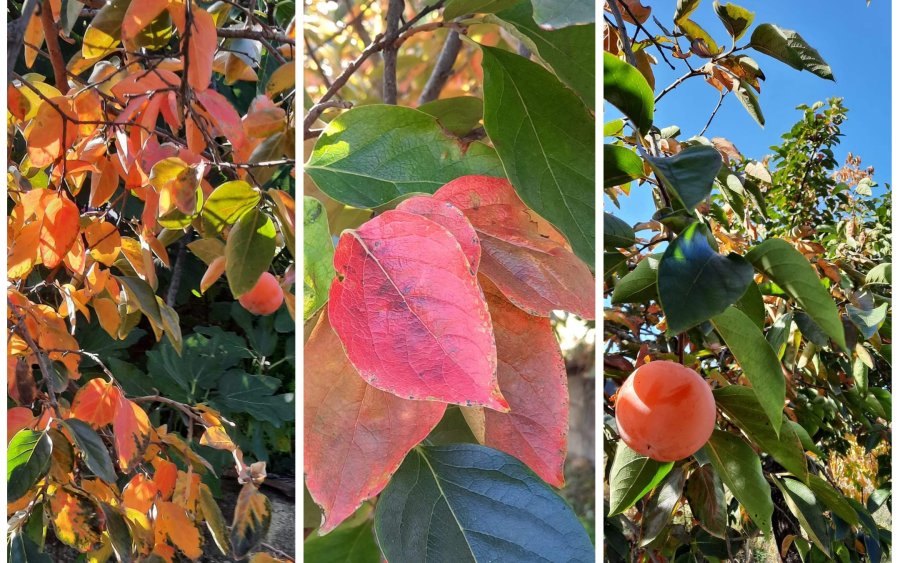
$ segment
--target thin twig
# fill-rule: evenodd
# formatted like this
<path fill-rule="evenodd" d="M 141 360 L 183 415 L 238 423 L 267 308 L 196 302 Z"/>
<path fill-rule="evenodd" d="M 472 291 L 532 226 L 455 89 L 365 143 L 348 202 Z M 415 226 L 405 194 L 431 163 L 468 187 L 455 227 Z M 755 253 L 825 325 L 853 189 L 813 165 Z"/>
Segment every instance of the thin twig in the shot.
<path fill-rule="evenodd" d="M 385 104 L 397 105 L 397 62 L 398 48 L 392 40 L 384 47 L 383 52 L 384 69 L 383 72 L 383 100 Z M 401 18 L 405 4 L 405 0 L 389 0 L 388 8 L 386 18 L 385 37 L 393 37 L 397 36 Z"/>
<path fill-rule="evenodd" d="M 727 90 L 724 90 L 720 93 L 720 97 L 717 104 L 714 109 L 705 125 L 701 131 L 699 132 L 697 136 L 703 136 L 711 124 L 715 116 L 722 105 L 725 98 L 728 92 Z"/>
<path fill-rule="evenodd" d="M 445 41 L 432 73 L 427 82 L 418 100 L 418 104 L 421 105 L 434 100 L 438 98 L 447 81 L 453 75 L 453 67 L 460 51 L 462 42 L 457 31 L 450 31 Z"/>
<path fill-rule="evenodd" d="M 327 88 L 331 88 L 332 83 L 325 70 L 321 61 L 316 54 L 316 50 L 311 43 L 307 34 L 304 34 L 304 42 L 306 46 L 308 54 L 315 65 L 317 71 L 323 80 Z"/>
<path fill-rule="evenodd" d="M 653 35 L 642 25 L 626 3 L 622 1 L 621 5 L 629 15 L 639 31 L 643 31 L 652 42 L 668 66 L 673 70 L 677 69 L 668 59 L 664 51 L 659 43 Z M 635 36 L 637 36 L 637 31 Z"/>

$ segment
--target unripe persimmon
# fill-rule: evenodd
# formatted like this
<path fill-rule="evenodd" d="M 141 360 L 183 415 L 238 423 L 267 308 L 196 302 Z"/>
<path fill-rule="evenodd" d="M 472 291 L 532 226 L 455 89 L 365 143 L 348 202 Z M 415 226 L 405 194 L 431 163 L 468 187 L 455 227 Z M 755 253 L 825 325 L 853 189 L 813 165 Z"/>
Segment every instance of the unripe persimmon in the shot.
<path fill-rule="evenodd" d="M 694 454 L 707 442 L 713 432 L 716 416 L 715 402 L 709 386 L 697 372 L 680 364 L 668 361 L 653 361 L 641 366 L 633 372 L 617 392 L 615 407 L 618 431 L 626 445 L 639 454 L 661 462 L 676 461 Z"/>
<path fill-rule="evenodd" d="M 274 313 L 282 304 L 284 297 L 283 292 L 275 276 L 268 272 L 264 272 L 259 279 L 253 288 L 239 297 L 238 301 L 246 310 L 256 315 L 268 315 Z"/>

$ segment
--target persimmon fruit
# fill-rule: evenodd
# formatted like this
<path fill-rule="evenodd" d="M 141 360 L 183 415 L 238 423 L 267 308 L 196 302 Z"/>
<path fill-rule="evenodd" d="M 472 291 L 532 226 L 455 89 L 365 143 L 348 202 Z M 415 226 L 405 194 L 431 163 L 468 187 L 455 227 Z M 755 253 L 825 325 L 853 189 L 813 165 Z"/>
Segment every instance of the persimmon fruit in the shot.
<path fill-rule="evenodd" d="M 625 444 L 637 453 L 662 462 L 676 461 L 692 455 L 706 443 L 712 434 L 716 416 L 714 397 L 707 383 L 696 371 L 677 363 L 668 361 L 653 361 L 641 366 L 630 375 L 617 393 L 615 407 L 618 430 Z"/>
<path fill-rule="evenodd" d="M 264 272 L 259 279 L 253 288 L 239 297 L 238 302 L 248 311 L 256 315 L 268 315 L 274 313 L 281 305 L 284 299 L 283 291 L 274 275 L 268 272 Z"/>

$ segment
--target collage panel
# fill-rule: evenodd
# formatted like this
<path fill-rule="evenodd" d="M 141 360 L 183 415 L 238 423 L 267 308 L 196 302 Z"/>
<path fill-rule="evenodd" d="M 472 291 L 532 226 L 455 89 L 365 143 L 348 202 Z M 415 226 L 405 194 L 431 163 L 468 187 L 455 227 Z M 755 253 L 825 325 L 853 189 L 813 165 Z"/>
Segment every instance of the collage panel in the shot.
<path fill-rule="evenodd" d="M 7 12 L 7 454 L 7 552 L 9 561 L 282 562 L 295 560 L 296 371 L 295 274 L 295 19 L 293 3 L 172 0 L 10 0 Z"/>
<path fill-rule="evenodd" d="M 305 561 L 404 562 L 459 561 L 595 561 L 594 376 L 596 235 L 595 144 L 596 29 L 593 2 L 430 0 L 347 1 L 306 4 L 304 14 L 304 343 L 303 405 L 304 553 Z"/>
<path fill-rule="evenodd" d="M 603 333 L 603 561 L 892 561 L 891 485 L 892 413 L 891 3 L 884 2 L 756 2 L 607 0 L 603 33 L 604 116 Z M 840 30 L 864 30 L 866 47 Z"/>

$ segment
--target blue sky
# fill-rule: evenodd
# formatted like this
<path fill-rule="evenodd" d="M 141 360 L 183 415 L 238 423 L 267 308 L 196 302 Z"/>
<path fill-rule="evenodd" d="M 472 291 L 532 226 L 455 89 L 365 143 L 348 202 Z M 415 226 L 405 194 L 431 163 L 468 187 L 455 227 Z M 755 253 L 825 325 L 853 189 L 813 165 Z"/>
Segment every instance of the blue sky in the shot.
<path fill-rule="evenodd" d="M 780 136 L 802 115 L 794 107 L 837 96 L 843 97 L 849 112 L 843 127 L 844 139 L 836 153 L 840 158 L 850 151 L 863 157 L 863 166 L 875 166 L 875 180 L 881 184 L 891 179 L 891 48 L 891 8 L 889 0 L 873 0 L 868 8 L 865 0 L 817 0 L 765 1 L 730 0 L 756 13 L 753 24 L 770 23 L 797 31 L 831 66 L 836 82 L 824 80 L 810 73 L 797 71 L 767 56 L 752 50 L 744 51 L 759 63 L 766 76 L 759 99 L 767 123 L 763 129 L 751 118 L 733 95 L 729 95 L 705 135 L 709 137 L 725 136 L 747 157 L 760 158 L 770 153 L 770 146 L 780 144 Z M 718 93 L 700 77 L 694 77 L 664 97 L 656 108 L 654 123 L 661 128 L 670 125 L 681 126 L 683 140 L 697 134 L 703 127 L 718 100 Z M 633 186 L 631 196 L 620 198 L 621 210 L 617 209 L 604 197 L 604 207 L 631 224 L 647 220 L 654 211 L 649 186 Z M 712 9 L 712 0 L 704 0 L 692 17 L 720 43 L 730 44 L 730 39 Z M 661 59 L 654 69 L 658 92 L 687 71 L 684 64 L 669 57 L 678 70 L 672 71 Z M 653 9 L 653 13 L 664 25 L 671 26 L 676 0 L 645 0 Z M 613 107 L 602 118 L 607 121 L 620 115 Z M 737 44 L 744 45 L 749 41 L 749 31 Z M 696 67 L 699 59 L 693 57 L 689 60 Z"/>

